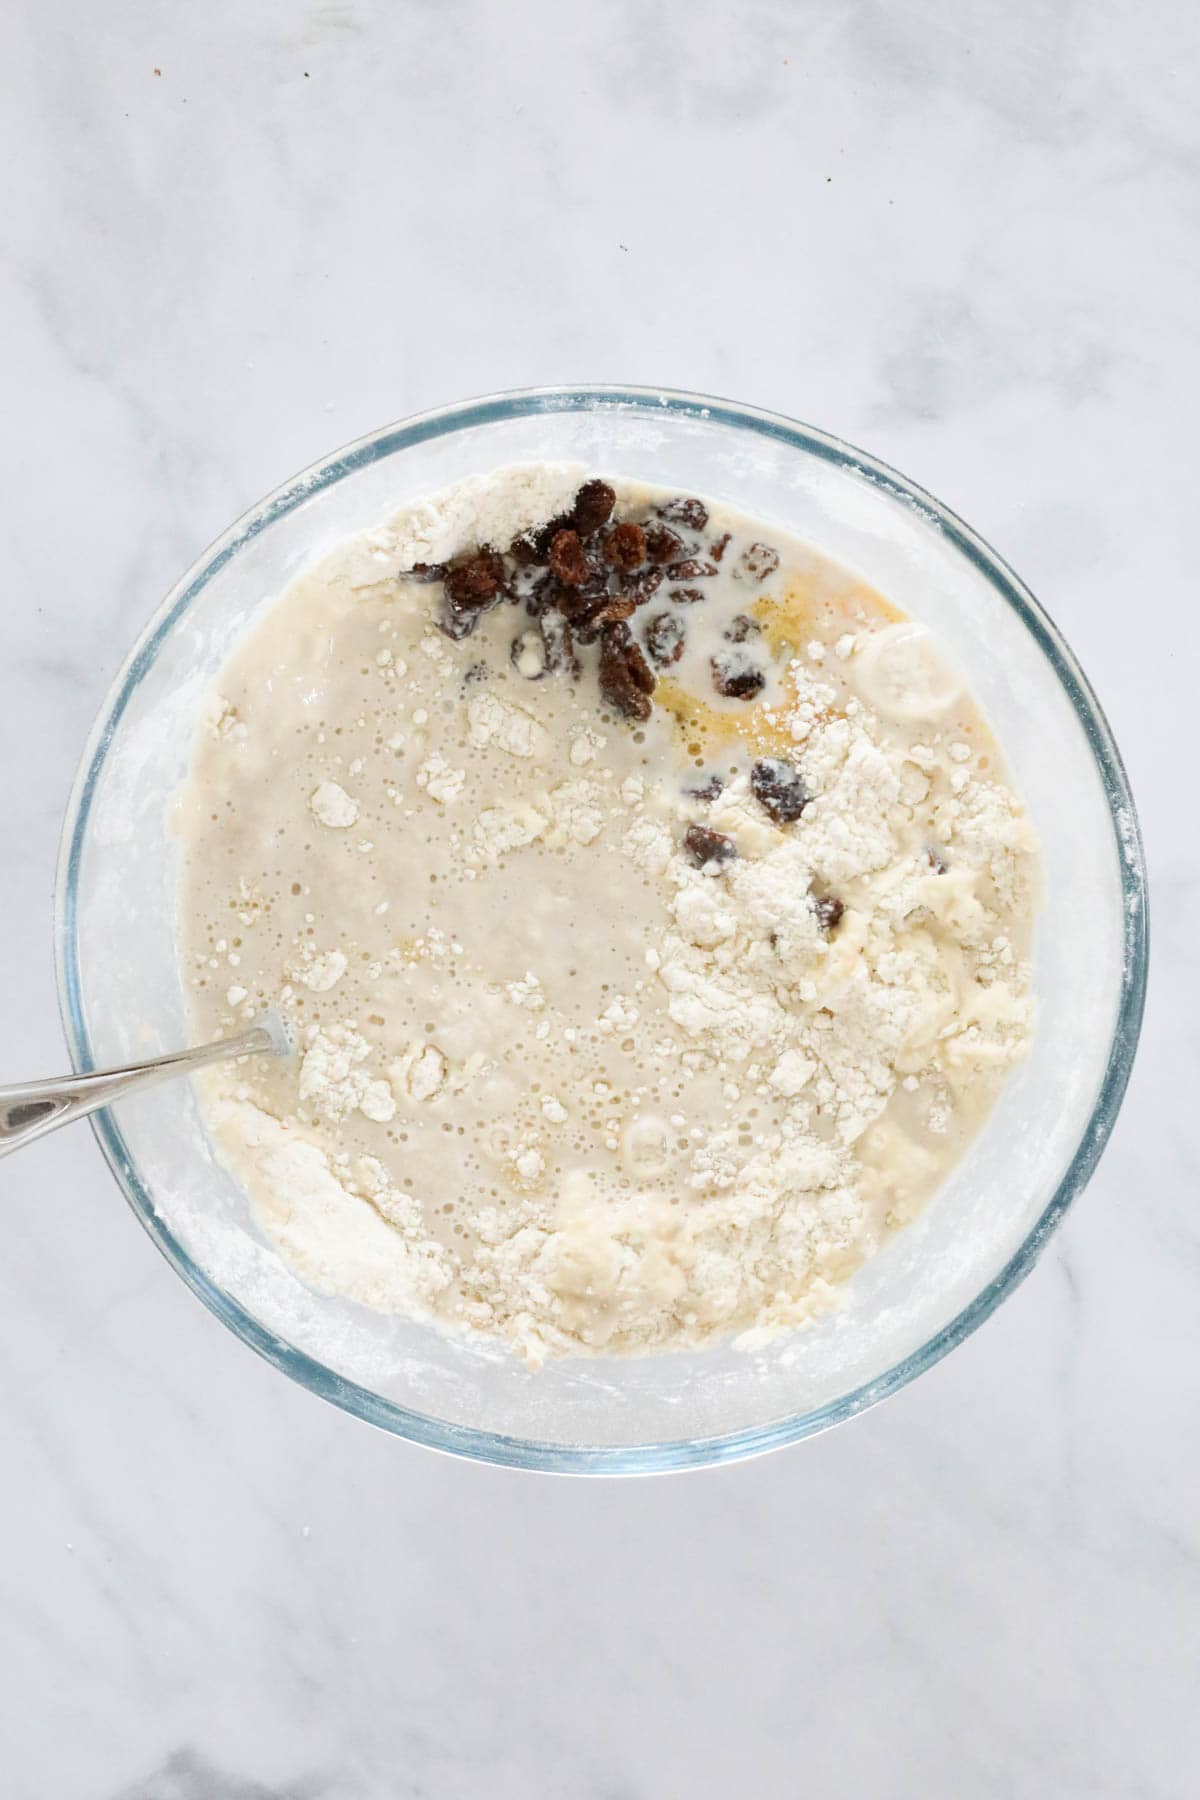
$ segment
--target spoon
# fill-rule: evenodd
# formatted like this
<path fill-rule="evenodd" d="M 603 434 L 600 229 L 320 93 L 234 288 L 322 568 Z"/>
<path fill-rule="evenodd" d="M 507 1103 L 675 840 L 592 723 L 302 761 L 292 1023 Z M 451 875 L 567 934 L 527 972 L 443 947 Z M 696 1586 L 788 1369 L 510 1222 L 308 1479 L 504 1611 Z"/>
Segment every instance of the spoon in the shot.
<path fill-rule="evenodd" d="M 263 1021 L 241 1035 L 121 1068 L 72 1075 L 0 1088 L 0 1158 L 71 1121 L 85 1116 L 125 1096 L 171 1076 L 187 1074 L 211 1064 L 249 1054 L 266 1053 L 286 1054 L 290 1048 L 286 1028 L 281 1020 L 269 1013 Z"/>

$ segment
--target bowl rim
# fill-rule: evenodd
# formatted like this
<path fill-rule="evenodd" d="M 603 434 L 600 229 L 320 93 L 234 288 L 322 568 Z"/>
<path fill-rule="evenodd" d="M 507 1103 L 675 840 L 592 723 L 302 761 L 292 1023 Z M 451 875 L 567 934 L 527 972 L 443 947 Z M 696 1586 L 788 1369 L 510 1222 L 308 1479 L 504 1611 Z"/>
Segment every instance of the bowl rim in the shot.
<path fill-rule="evenodd" d="M 85 748 L 67 805 L 56 878 L 55 943 L 60 1013 L 73 1067 L 82 1072 L 95 1067 L 83 1006 L 78 934 L 78 882 L 95 790 L 120 719 L 166 638 L 217 572 L 251 540 L 308 498 L 372 463 L 434 437 L 539 413 L 606 409 L 662 411 L 696 417 L 779 442 L 836 465 L 918 512 L 974 565 L 1030 632 L 1055 672 L 1088 739 L 1109 807 L 1121 877 L 1124 929 L 1120 1000 L 1106 1068 L 1089 1121 L 1063 1178 L 1021 1245 L 979 1294 L 931 1339 L 875 1379 L 807 1413 L 726 1434 L 648 1444 L 569 1446 L 460 1426 L 400 1406 L 345 1378 L 267 1329 L 198 1267 L 157 1210 L 112 1112 L 103 1109 L 90 1120 L 106 1162 L 145 1230 L 185 1283 L 232 1332 L 286 1375 L 342 1409 L 402 1438 L 455 1455 L 503 1466 L 560 1473 L 642 1474 L 723 1464 L 799 1441 L 852 1417 L 903 1388 L 976 1330 L 1025 1277 L 1097 1164 L 1118 1115 L 1135 1056 L 1145 1000 L 1149 945 L 1144 849 L 1125 768 L 1102 709 L 1072 651 L 1030 590 L 985 540 L 927 491 L 878 459 L 826 432 L 763 409 L 684 390 L 599 384 L 506 391 L 425 411 L 362 437 L 290 478 L 241 516 L 200 555 L 167 595 L 135 643 L 108 690 Z"/>

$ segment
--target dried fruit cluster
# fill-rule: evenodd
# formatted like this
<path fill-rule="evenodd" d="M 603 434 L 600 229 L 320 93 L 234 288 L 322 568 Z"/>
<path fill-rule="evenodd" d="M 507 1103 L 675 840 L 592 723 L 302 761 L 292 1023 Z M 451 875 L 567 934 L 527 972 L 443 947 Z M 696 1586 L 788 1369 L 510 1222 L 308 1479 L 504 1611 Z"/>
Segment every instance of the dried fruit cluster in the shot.
<path fill-rule="evenodd" d="M 677 606 L 690 606 L 706 598 L 700 583 L 714 578 L 731 540 L 729 532 L 707 545 L 700 537 L 708 525 L 708 510 L 698 497 L 669 498 L 646 523 L 615 518 L 615 490 L 603 480 L 591 479 L 579 489 L 569 510 L 517 539 L 504 551 L 487 545 L 446 564 L 416 566 L 410 579 L 443 584 L 438 625 L 450 638 L 461 639 L 473 632 L 484 614 L 502 603 L 522 604 L 533 623 L 514 637 L 511 659 L 520 673 L 534 680 L 548 674 L 578 674 L 577 644 L 599 644 L 599 683 L 603 697 L 617 712 L 638 722 L 649 717 L 656 680 L 652 664 L 663 669 L 681 658 L 688 633 L 681 615 L 668 609 L 647 620 L 643 644 L 634 637 L 629 621 L 660 591 Z M 711 660 L 712 674 L 718 693 L 748 699 L 762 689 L 766 677 L 744 654 L 725 652 Z M 778 565 L 778 552 L 756 543 L 742 553 L 734 574 L 756 583 Z M 758 628 L 741 616 L 730 639 L 739 645 Z"/>

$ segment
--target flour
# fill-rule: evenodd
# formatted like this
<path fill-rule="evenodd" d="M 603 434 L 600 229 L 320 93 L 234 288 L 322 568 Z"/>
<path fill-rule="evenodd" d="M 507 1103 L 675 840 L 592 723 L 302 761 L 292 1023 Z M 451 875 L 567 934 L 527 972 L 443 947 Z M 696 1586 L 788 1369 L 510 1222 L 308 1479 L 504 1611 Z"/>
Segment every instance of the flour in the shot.
<path fill-rule="evenodd" d="M 314 817 L 324 826 L 330 829 L 344 830 L 353 825 L 358 817 L 358 803 L 336 782 L 328 780 L 321 783 L 311 794 L 309 804 Z"/>
<path fill-rule="evenodd" d="M 513 1004 L 533 1011 L 541 1011 L 545 1005 L 545 994 L 539 979 L 532 971 L 528 971 L 523 978 L 506 983 L 506 991 Z"/>
<path fill-rule="evenodd" d="M 266 1226 L 295 1269 L 312 1285 L 325 1293 L 353 1293 L 363 1304 L 420 1318 L 429 1316 L 432 1302 L 453 1280 L 450 1259 L 424 1236 L 416 1203 L 393 1188 L 380 1164 L 365 1168 L 364 1195 L 356 1194 L 334 1173 L 327 1155 L 315 1144 L 247 1101 L 220 1099 L 213 1106 L 213 1121 L 219 1140 L 246 1171 Z"/>
<path fill-rule="evenodd" d="M 434 754 L 423 763 L 417 773 L 417 783 L 427 791 L 431 797 L 446 806 L 453 804 L 463 793 L 466 783 L 465 770 L 453 767 L 442 755 Z"/>
<path fill-rule="evenodd" d="M 443 563 L 468 548 L 480 546 L 506 547 L 517 535 L 568 509 L 585 473 L 580 466 L 541 464 L 509 467 L 486 475 L 469 477 L 443 493 L 417 501 L 399 510 L 382 528 L 364 533 L 338 549 L 322 566 L 322 574 L 330 583 L 343 582 L 355 589 L 374 585 L 422 563 Z"/>
<path fill-rule="evenodd" d="M 504 807 L 489 807 L 480 812 L 472 828 L 473 848 L 486 858 L 499 858 L 512 851 L 520 849 L 532 843 L 545 832 L 548 822 L 547 818 L 530 805 L 518 808 Z"/>
<path fill-rule="evenodd" d="M 345 974 L 347 969 L 347 960 L 344 954 L 336 950 L 320 952 L 306 945 L 291 972 L 295 980 L 314 993 L 325 993 L 331 990 Z"/>
<path fill-rule="evenodd" d="M 429 1101 L 444 1088 L 447 1075 L 446 1060 L 436 1045 L 416 1043 L 412 1046 L 404 1059 L 398 1064 L 396 1077 L 410 1098 L 420 1102 Z"/>
<path fill-rule="evenodd" d="M 925 1204 L 981 1123 L 1033 1029 L 1028 957 L 1037 843 L 985 724 L 935 645 L 865 586 L 800 544 L 711 506 L 705 541 L 670 553 L 701 574 L 660 578 L 629 627 L 647 647 L 660 613 L 661 686 L 649 719 L 617 718 L 596 690 L 596 648 L 581 633 L 578 678 L 550 668 L 535 607 L 497 605 L 461 641 L 433 630 L 441 584 L 396 581 L 397 573 L 511 539 L 572 507 L 580 470 L 504 470 L 409 507 L 304 575 L 225 671 L 200 742 L 186 824 L 191 988 L 200 1032 L 228 1031 L 272 1005 L 292 1021 L 299 1058 L 210 1071 L 203 1091 L 222 1150 L 247 1187 L 264 1230 L 306 1281 L 325 1292 L 506 1341 L 533 1367 L 551 1355 L 642 1351 L 791 1329 L 836 1305 L 841 1282 Z M 696 501 L 659 513 L 662 495 L 623 485 L 621 506 L 695 536 Z"/>
<path fill-rule="evenodd" d="M 374 1077 L 362 1067 L 370 1055 L 369 1044 L 349 1025 L 335 1025 L 326 1030 L 313 1026 L 306 1035 L 306 1046 L 300 1065 L 298 1091 L 300 1103 L 314 1119 L 336 1124 L 356 1109 L 373 1121 L 385 1123 L 395 1114 L 395 1102 L 387 1081 Z"/>
<path fill-rule="evenodd" d="M 472 698 L 467 704 L 468 735 L 471 746 L 479 750 L 494 746 L 514 757 L 527 758 L 545 754 L 549 747 L 549 739 L 545 730 L 530 713 L 489 693 L 482 693 Z"/>
<path fill-rule="evenodd" d="M 564 783 L 552 790 L 549 796 L 549 809 L 559 840 L 565 837 L 582 846 L 590 844 L 599 836 L 607 821 L 608 810 L 601 789 L 593 782 L 577 780 Z"/>

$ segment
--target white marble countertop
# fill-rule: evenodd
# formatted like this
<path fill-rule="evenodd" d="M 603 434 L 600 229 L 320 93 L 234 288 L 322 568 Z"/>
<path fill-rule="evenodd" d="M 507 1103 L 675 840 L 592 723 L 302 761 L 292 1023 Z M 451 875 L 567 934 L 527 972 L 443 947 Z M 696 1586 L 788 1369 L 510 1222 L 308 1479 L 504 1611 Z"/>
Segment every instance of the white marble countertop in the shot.
<path fill-rule="evenodd" d="M 330 447 L 416 409 L 499 387 L 599 379 L 693 387 L 779 408 L 864 444 L 943 497 L 1009 557 L 1060 621 L 1107 707 L 1142 810 L 1154 881 L 1156 972 L 1140 1061 L 1102 1169 L 1031 1278 L 978 1335 L 889 1405 L 826 1437 L 748 1466 L 647 1482 L 559 1482 L 460 1464 L 387 1439 L 291 1385 L 235 1341 L 185 1291 L 125 1207 L 86 1128 L 59 1135 L 3 1165 L 0 1778 L 6 1800 L 327 1800 L 883 1796 L 891 1800 L 1189 1800 L 1200 1788 L 1196 1623 L 1200 1584 L 1200 1233 L 1196 1210 L 1197 844 L 1191 727 L 1200 686 L 1194 554 L 1200 58 L 1190 0 L 1074 6 L 1063 0 L 597 5 L 278 0 L 168 7 L 151 0 L 49 0 L 5 13 L 0 64 L 8 192 L 0 255 L 5 380 L 0 765 L 5 770 L 0 1077 L 39 1075 L 63 1063 L 52 972 L 50 898 L 60 818 L 83 738 L 125 648 L 178 572 L 245 505 Z"/>

